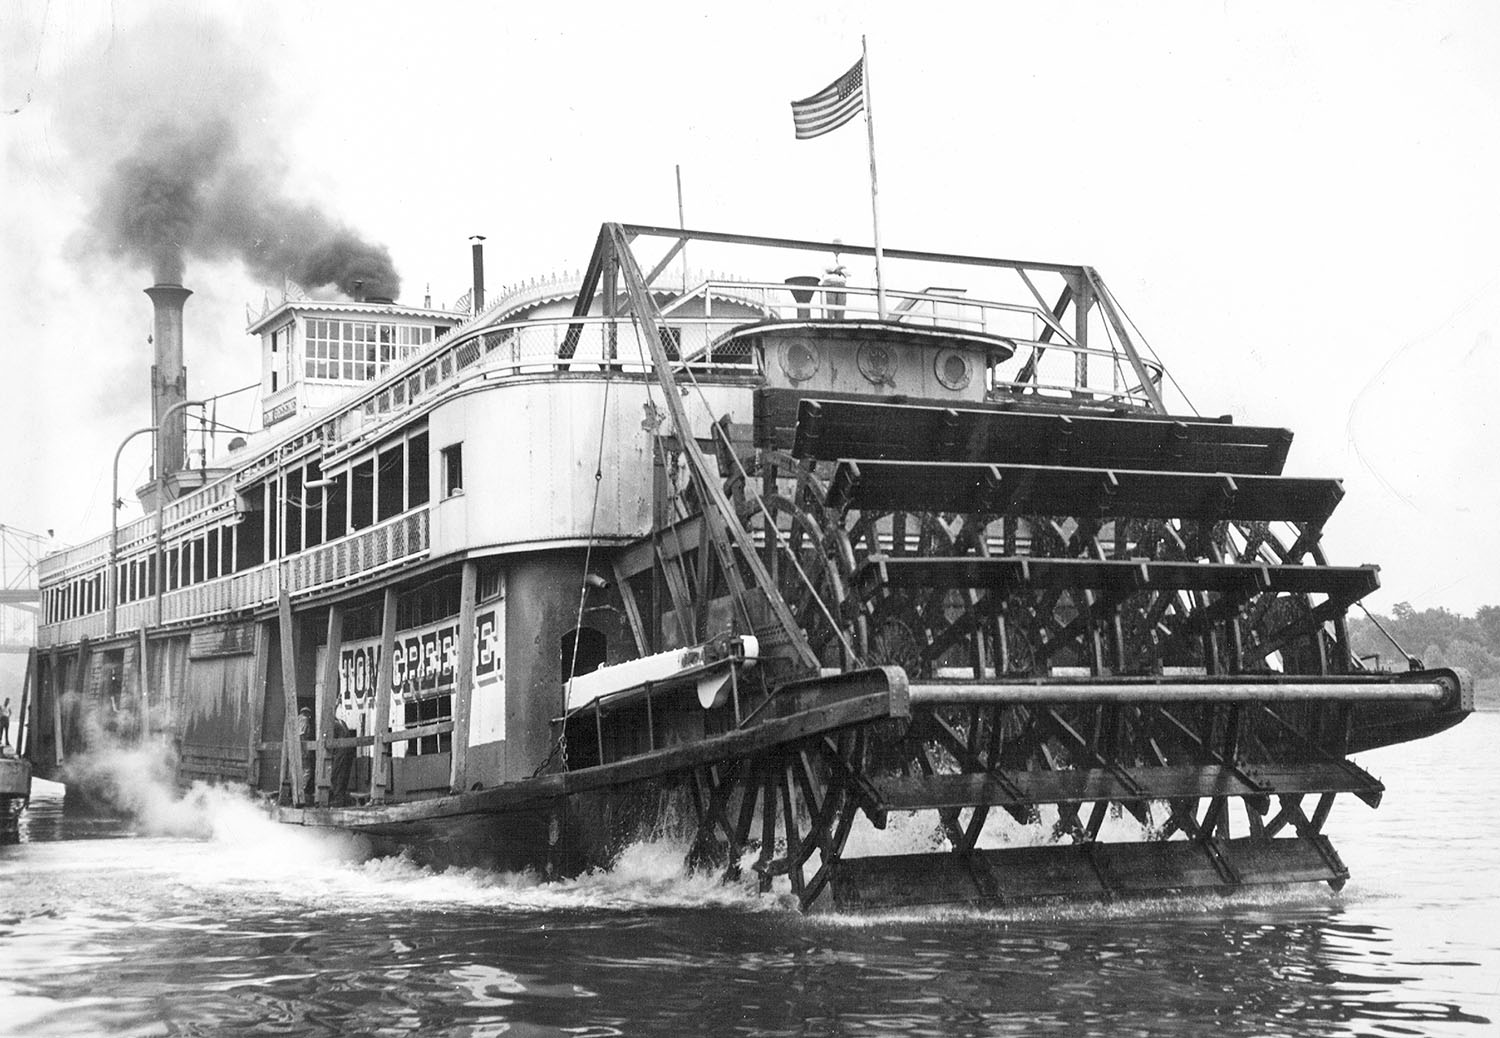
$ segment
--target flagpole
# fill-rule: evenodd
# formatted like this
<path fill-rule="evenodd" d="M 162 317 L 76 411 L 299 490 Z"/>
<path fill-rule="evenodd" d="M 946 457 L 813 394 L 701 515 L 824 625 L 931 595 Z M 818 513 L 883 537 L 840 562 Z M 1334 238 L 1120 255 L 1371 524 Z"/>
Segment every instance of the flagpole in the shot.
<path fill-rule="evenodd" d="M 885 320 L 887 312 L 882 270 L 882 253 L 879 228 L 878 186 L 874 137 L 873 112 L 870 83 L 871 77 L 866 38 L 862 33 L 862 59 L 863 63 L 862 88 L 867 127 L 874 244 L 878 315 L 880 320 Z"/>

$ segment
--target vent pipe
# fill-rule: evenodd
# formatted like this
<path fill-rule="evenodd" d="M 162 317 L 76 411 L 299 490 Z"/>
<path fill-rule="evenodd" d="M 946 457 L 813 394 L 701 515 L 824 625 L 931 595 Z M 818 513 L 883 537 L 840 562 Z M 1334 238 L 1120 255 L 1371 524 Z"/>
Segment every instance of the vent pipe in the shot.
<path fill-rule="evenodd" d="M 152 418 L 157 430 L 155 479 L 164 479 L 182 470 L 184 465 L 185 417 L 183 408 L 172 408 L 186 400 L 186 372 L 183 360 L 183 316 L 185 300 L 193 293 L 180 285 L 159 283 L 145 290 L 154 305 L 154 362 L 151 375 L 152 389 Z"/>
<path fill-rule="evenodd" d="M 473 269 L 473 311 L 476 315 L 484 311 L 484 276 L 483 243 L 485 236 L 481 235 L 474 235 L 470 238 L 472 245 Z"/>

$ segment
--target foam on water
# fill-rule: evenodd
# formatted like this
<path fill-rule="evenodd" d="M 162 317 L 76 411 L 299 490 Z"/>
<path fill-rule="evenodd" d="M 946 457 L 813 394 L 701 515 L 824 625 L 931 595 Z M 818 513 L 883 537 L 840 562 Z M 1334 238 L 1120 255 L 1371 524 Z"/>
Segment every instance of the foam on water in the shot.
<path fill-rule="evenodd" d="M 198 783 L 184 793 L 172 786 L 170 762 L 160 747 L 115 745 L 75 765 L 75 774 L 130 814 L 135 845 L 100 849 L 94 860 L 115 873 L 165 874 L 193 886 L 256 891 L 308 906 L 463 906 L 508 911 L 637 910 L 714 908 L 759 912 L 792 912 L 796 903 L 784 876 L 768 896 L 756 891 L 753 849 L 742 858 L 739 880 L 725 881 L 719 872 L 688 869 L 688 846 L 677 840 L 658 837 L 630 844 L 612 865 L 571 879 L 547 881 L 535 873 L 466 868 L 430 869 L 401 856 L 374 858 L 366 841 L 356 835 L 276 823 L 244 791 Z M 944 906 L 816 916 L 820 925 L 863 927 L 969 919 L 982 924 L 1156 918 L 1310 910 L 1399 896 L 1399 887 L 1375 880 L 1336 894 L 1321 886 L 1300 885 L 1101 903 L 1056 903 L 1011 907 Z M 862 814 L 851 831 L 844 857 L 946 852 L 947 839 L 931 813 L 892 812 L 884 830 L 876 830 Z M 991 811 L 979 846 L 988 849 L 1065 844 L 1054 808 L 1044 808 L 1038 821 L 1023 824 L 1002 811 Z M 1166 813 L 1159 805 L 1147 825 L 1117 810 L 1106 817 L 1100 838 L 1112 841 L 1147 840 Z M 1235 823 L 1244 831 L 1242 812 Z"/>

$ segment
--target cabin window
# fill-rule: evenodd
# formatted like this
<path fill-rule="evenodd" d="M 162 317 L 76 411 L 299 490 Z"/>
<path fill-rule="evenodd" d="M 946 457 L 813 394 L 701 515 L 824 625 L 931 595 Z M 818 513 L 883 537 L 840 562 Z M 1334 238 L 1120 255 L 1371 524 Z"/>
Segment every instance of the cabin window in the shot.
<path fill-rule="evenodd" d="M 349 481 L 348 472 L 342 472 L 333 477 L 332 483 L 324 489 L 325 499 L 326 531 L 326 539 L 331 541 L 343 536 L 347 531 L 348 487 Z"/>
<path fill-rule="evenodd" d="M 207 533 L 204 541 L 205 549 L 205 566 L 207 579 L 214 579 L 220 575 L 219 564 L 219 558 L 220 538 L 218 530 L 212 530 Z"/>
<path fill-rule="evenodd" d="M 395 359 L 394 348 L 394 326 L 383 324 L 378 326 L 379 358 L 381 373 L 387 370 L 390 363 Z"/>
<path fill-rule="evenodd" d="M 246 513 L 236 530 L 237 541 L 236 571 L 241 571 L 256 567 L 264 562 L 264 533 L 263 518 L 259 509 Z"/>
<path fill-rule="evenodd" d="M 165 590 L 172 591 L 178 589 L 179 569 L 179 554 L 177 548 L 169 549 L 166 555 L 167 572 Z"/>
<path fill-rule="evenodd" d="M 442 455 L 444 498 L 450 497 L 462 492 L 464 487 L 463 474 L 463 467 L 462 442 L 443 448 Z"/>
<path fill-rule="evenodd" d="M 279 479 L 273 478 L 263 484 L 263 506 L 265 527 L 264 552 L 267 560 L 278 558 L 281 554 L 280 547 L 279 521 L 280 505 Z"/>
<path fill-rule="evenodd" d="M 404 465 L 404 442 L 398 442 L 378 453 L 377 478 L 377 520 L 381 522 L 405 511 Z"/>
<path fill-rule="evenodd" d="M 407 446 L 407 481 L 408 507 L 413 507 L 427 503 L 429 499 L 429 439 L 425 431 L 409 439 Z"/>
<path fill-rule="evenodd" d="M 288 555 L 299 552 L 302 548 L 303 520 L 303 474 L 301 469 L 294 469 L 286 474 L 286 510 L 284 519 L 285 535 L 285 550 Z"/>
<path fill-rule="evenodd" d="M 373 459 L 367 459 L 351 469 L 352 482 L 351 488 L 350 527 L 354 532 L 372 525 L 374 510 L 374 489 L 375 476 Z"/>
<path fill-rule="evenodd" d="M 304 543 L 307 548 L 315 547 L 323 542 L 323 535 L 325 488 L 314 484 L 320 482 L 322 478 L 320 464 L 313 462 L 306 467 L 306 477 L 303 484 L 305 513 Z"/>
<path fill-rule="evenodd" d="M 236 527 L 226 526 L 219 529 L 220 541 L 220 575 L 234 572 L 235 566 L 235 543 Z"/>
<path fill-rule="evenodd" d="M 452 720 L 452 694 L 443 694 L 405 703 L 404 708 L 404 726 L 408 728 L 445 721 Z M 409 753 L 420 755 L 451 752 L 452 744 L 452 733 L 443 733 L 429 736 L 408 743 Z"/>
<path fill-rule="evenodd" d="M 375 377 L 377 352 L 377 326 L 374 322 L 321 319 L 308 319 L 304 350 L 304 377 L 348 381 L 369 381 Z"/>
<path fill-rule="evenodd" d="M 460 579 L 457 573 L 440 577 L 398 597 L 397 614 L 397 628 L 404 630 L 437 622 L 454 614 L 459 608 Z"/>
<path fill-rule="evenodd" d="M 562 637 L 560 644 L 560 664 L 561 680 L 565 683 L 573 676 L 579 676 L 593 672 L 605 663 L 607 658 L 607 640 L 603 632 L 593 628 L 582 627 L 569 632 Z"/>

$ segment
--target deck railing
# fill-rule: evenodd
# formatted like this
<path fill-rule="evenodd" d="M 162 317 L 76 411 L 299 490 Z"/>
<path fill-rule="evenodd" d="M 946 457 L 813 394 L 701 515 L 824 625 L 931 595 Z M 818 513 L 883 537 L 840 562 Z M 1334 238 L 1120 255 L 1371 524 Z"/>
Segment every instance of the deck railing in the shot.
<path fill-rule="evenodd" d="M 237 611 L 265 608 L 275 603 L 282 589 L 293 595 L 322 590 L 369 578 L 384 570 L 424 556 L 429 548 L 429 519 L 426 507 L 395 517 L 334 542 L 240 572 L 162 594 L 160 621 L 156 615 L 156 601 L 153 596 L 118 606 L 116 632 L 121 634 L 158 625 L 171 625 Z M 100 611 L 38 628 L 38 646 L 45 648 L 77 642 L 82 638 L 99 639 L 107 636 L 108 610 Z"/>

